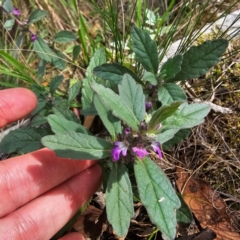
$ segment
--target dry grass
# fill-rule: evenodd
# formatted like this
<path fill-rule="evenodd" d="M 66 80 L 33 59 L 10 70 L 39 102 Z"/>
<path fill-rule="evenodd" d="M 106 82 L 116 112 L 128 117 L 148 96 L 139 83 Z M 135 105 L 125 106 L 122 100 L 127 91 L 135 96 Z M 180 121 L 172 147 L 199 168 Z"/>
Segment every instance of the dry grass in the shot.
<path fill-rule="evenodd" d="M 213 68 L 207 75 L 200 79 L 193 80 L 188 84 L 189 96 L 189 100 L 192 101 L 196 98 L 216 104 L 217 106 L 227 108 L 230 113 L 223 113 L 212 110 L 206 119 L 205 123 L 193 129 L 191 135 L 183 142 L 177 146 L 171 152 L 172 157 L 181 161 L 183 167 L 195 177 L 206 181 L 216 191 L 221 194 L 228 206 L 228 212 L 233 218 L 233 225 L 240 231 L 240 141 L 240 117 L 239 113 L 240 109 L 240 70 L 239 66 L 240 60 L 240 53 L 223 61 Z M 229 49 L 239 48 L 240 41 L 238 39 L 231 42 Z"/>

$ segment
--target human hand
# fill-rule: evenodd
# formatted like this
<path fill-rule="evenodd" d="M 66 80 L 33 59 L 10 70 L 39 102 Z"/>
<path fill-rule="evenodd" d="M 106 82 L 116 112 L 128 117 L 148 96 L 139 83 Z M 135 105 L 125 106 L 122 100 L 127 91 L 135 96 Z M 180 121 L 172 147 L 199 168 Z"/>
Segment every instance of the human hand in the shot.
<path fill-rule="evenodd" d="M 96 161 L 86 160 L 77 161 L 56 157 L 53 151 L 46 148 L 27 154 L 9 159 L 4 161 L 0 161 L 0 192 L 1 196 L 0 203 L 0 239 L 3 240 L 7 239 L 16 240 L 22 239 L 26 240 L 31 239 L 41 240 L 50 239 L 77 211 L 93 194 L 97 189 L 101 183 L 101 170 Z M 0 128 L 7 124 L 15 121 L 24 117 L 28 114 L 36 107 L 37 103 L 36 97 L 30 90 L 20 88 L 10 89 L 0 91 Z M 79 233 L 72 233 L 60 238 L 63 240 L 84 239 Z"/>

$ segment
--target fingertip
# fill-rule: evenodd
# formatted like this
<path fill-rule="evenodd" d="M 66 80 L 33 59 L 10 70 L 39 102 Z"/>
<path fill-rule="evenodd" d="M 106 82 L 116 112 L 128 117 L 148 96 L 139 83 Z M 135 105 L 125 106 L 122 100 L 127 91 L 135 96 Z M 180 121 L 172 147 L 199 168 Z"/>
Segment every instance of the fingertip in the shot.
<path fill-rule="evenodd" d="M 72 232 L 74 233 L 70 233 L 60 238 L 59 240 L 84 240 L 84 237 L 82 236 L 83 235 L 77 232 Z"/>
<path fill-rule="evenodd" d="M 37 98 L 35 94 L 31 91 L 29 89 L 23 88 L 12 88 L 14 89 L 10 89 L 2 90 L 0 92 L 0 127 L 2 127 L 10 123 L 20 119 L 28 115 L 32 111 L 36 108 L 37 104 Z"/>
<path fill-rule="evenodd" d="M 102 169 L 99 164 L 94 164 L 94 165 L 84 171 L 88 171 L 89 173 L 89 175 L 94 176 L 94 180 L 95 180 L 97 185 L 99 185 L 99 184 L 102 180 Z"/>

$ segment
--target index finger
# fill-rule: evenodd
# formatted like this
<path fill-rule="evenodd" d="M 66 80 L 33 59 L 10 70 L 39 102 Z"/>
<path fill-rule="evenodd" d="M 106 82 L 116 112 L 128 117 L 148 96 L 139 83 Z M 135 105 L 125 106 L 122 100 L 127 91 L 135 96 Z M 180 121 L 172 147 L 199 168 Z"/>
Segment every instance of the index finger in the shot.
<path fill-rule="evenodd" d="M 27 89 L 23 88 L 12 88 L 14 89 L 10 89 L 2 90 L 0 92 L 0 128 L 10 123 L 20 119 L 24 117 L 34 110 L 37 105 L 37 99 L 34 93 L 31 91 Z"/>

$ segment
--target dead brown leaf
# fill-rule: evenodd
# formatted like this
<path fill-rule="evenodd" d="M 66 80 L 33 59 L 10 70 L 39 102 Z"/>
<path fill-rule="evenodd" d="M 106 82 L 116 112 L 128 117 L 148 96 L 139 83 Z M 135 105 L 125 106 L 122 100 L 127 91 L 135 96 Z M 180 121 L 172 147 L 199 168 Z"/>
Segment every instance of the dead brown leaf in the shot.
<path fill-rule="evenodd" d="M 226 205 L 222 198 L 220 197 L 218 193 L 213 190 L 205 181 L 191 177 L 189 173 L 183 172 L 182 168 L 177 168 L 177 174 L 178 178 L 177 183 L 178 190 L 180 191 L 184 200 L 200 223 L 202 228 L 209 228 L 217 234 L 217 240 L 239 240 L 240 236 L 235 230 L 231 224 L 231 220 L 229 216 L 226 211 Z"/>
<path fill-rule="evenodd" d="M 216 233 L 211 230 L 207 228 L 197 233 L 193 234 L 192 234 L 188 236 L 184 236 L 177 239 L 178 240 L 212 240 L 216 238 Z"/>
<path fill-rule="evenodd" d="M 73 226 L 73 227 L 76 231 L 81 233 L 85 238 L 90 238 L 95 239 L 99 237 L 102 233 L 102 232 L 106 230 L 107 226 L 107 222 L 106 211 L 101 210 L 91 205 L 88 205 L 84 212 L 78 217 Z"/>

